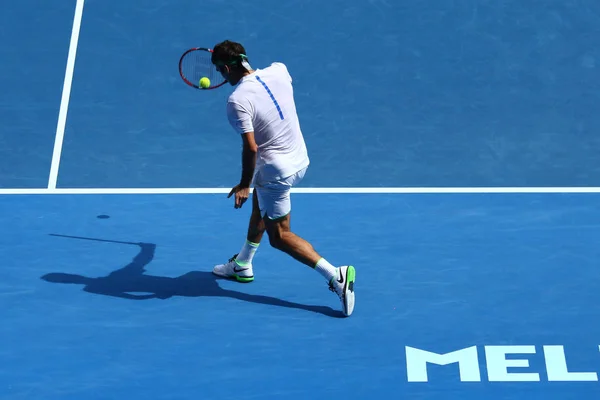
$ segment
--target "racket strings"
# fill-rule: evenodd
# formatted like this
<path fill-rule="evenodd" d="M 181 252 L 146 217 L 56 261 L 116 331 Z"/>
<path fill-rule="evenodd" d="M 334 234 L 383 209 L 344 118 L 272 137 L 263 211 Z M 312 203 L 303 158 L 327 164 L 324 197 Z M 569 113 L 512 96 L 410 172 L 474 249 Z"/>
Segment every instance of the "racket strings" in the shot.
<path fill-rule="evenodd" d="M 223 81 L 223 78 L 211 61 L 211 53 L 204 51 L 192 51 L 183 58 L 181 65 L 182 73 L 187 80 L 197 85 L 200 79 L 204 77 L 210 78 L 211 86 L 217 85 Z"/>

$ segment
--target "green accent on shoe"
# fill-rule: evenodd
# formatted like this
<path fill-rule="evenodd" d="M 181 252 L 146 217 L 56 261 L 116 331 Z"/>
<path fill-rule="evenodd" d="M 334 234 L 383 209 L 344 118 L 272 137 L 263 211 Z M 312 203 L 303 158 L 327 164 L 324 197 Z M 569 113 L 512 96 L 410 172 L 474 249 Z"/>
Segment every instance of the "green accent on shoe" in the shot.
<path fill-rule="evenodd" d="M 347 282 L 350 283 L 354 283 L 356 278 L 356 272 L 354 267 L 352 266 L 348 266 L 347 273 Z"/>
<path fill-rule="evenodd" d="M 236 274 L 233 275 L 233 276 L 238 282 L 245 283 L 252 282 L 254 279 L 254 277 L 242 277 Z"/>

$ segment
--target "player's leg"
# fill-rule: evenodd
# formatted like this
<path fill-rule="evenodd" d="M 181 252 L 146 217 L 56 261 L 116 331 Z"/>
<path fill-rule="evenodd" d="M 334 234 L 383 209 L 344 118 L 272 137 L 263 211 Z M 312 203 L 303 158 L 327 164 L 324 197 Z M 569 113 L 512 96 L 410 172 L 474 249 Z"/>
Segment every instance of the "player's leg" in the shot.
<path fill-rule="evenodd" d="M 263 235 L 265 231 L 265 225 L 261 215 L 258 199 L 256 192 L 252 193 L 252 211 L 249 223 L 247 235 L 247 240 L 251 242 L 259 244 L 261 242 Z"/>
<path fill-rule="evenodd" d="M 266 229 L 271 246 L 286 253 L 302 263 L 316 270 L 325 278 L 328 283 L 330 290 L 336 293 L 341 300 L 344 314 L 348 316 L 352 314 L 354 307 L 355 299 L 354 288 L 356 272 L 353 266 L 348 266 L 334 267 L 317 252 L 309 242 L 292 232 L 290 228 L 291 213 L 287 213 L 285 216 L 275 219 L 271 219 L 268 215 L 264 216 Z"/>
<path fill-rule="evenodd" d="M 350 315 L 354 307 L 354 295 L 355 269 L 351 266 L 336 267 L 331 264 L 317 252 L 309 242 L 291 231 L 291 204 L 290 189 L 301 177 L 293 177 L 279 184 L 273 184 L 263 187 L 257 188 L 261 211 L 271 246 L 287 254 L 307 266 L 314 269 L 324 277 L 332 291 L 336 292 L 341 299 L 345 315 Z"/>
<path fill-rule="evenodd" d="M 269 241 L 270 245 L 275 248 L 286 253 L 294 258 L 298 261 L 312 268 L 314 268 L 322 258 L 315 250 L 311 244 L 291 231 L 290 226 L 291 212 L 287 212 L 284 216 L 277 218 L 272 218 L 267 215 L 264 218 L 266 229 L 268 233 Z M 336 273 L 335 267 L 330 264 L 326 263 L 326 268 L 323 270 L 328 274 L 324 277 L 329 281 Z"/>
<path fill-rule="evenodd" d="M 265 229 L 265 225 L 261 215 L 256 192 L 254 192 L 252 196 L 252 211 L 248 226 L 246 240 L 242 247 L 242 248 L 235 258 L 239 266 L 252 266 L 252 261 L 262 239 Z"/>
<path fill-rule="evenodd" d="M 279 182 L 264 183 L 257 185 L 254 192 L 258 201 L 261 215 L 268 235 L 271 246 L 286 253 L 307 266 L 315 268 L 321 260 L 322 272 L 328 282 L 336 273 L 336 269 L 317 253 L 311 244 L 291 231 L 290 227 L 291 213 L 291 188 L 303 179 L 305 170 L 298 173 Z"/>
<path fill-rule="evenodd" d="M 213 273 L 222 277 L 231 278 L 244 283 L 250 282 L 254 280 L 252 264 L 253 258 L 258 248 L 263 235 L 265 231 L 265 225 L 261 215 L 256 192 L 252 194 L 252 211 L 249 222 L 246 239 L 239 253 L 230 258 L 227 263 L 214 266 Z"/>

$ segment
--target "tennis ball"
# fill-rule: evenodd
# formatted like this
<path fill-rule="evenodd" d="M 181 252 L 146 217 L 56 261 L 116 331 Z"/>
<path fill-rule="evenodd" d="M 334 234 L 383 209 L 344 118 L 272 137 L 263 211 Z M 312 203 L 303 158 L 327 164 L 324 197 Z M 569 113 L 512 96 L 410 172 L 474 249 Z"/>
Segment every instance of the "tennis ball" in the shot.
<path fill-rule="evenodd" d="M 204 78 L 201 78 L 199 84 L 200 82 L 200 87 L 205 88 L 211 87 L 210 86 L 210 79 L 206 77 L 202 77 Z"/>

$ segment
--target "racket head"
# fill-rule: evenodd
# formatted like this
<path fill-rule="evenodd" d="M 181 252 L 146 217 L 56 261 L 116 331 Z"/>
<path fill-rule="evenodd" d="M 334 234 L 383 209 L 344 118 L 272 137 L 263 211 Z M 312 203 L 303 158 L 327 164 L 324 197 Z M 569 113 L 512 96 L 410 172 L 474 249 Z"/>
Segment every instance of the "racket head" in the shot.
<path fill-rule="evenodd" d="M 221 87 L 227 82 L 212 63 L 211 58 L 213 50 L 208 48 L 196 47 L 185 51 L 180 58 L 179 63 L 179 72 L 183 81 L 190 86 L 200 90 L 212 90 Z M 199 86 L 199 80 L 204 77 L 209 78 L 211 83 L 209 87 L 203 88 Z"/>

